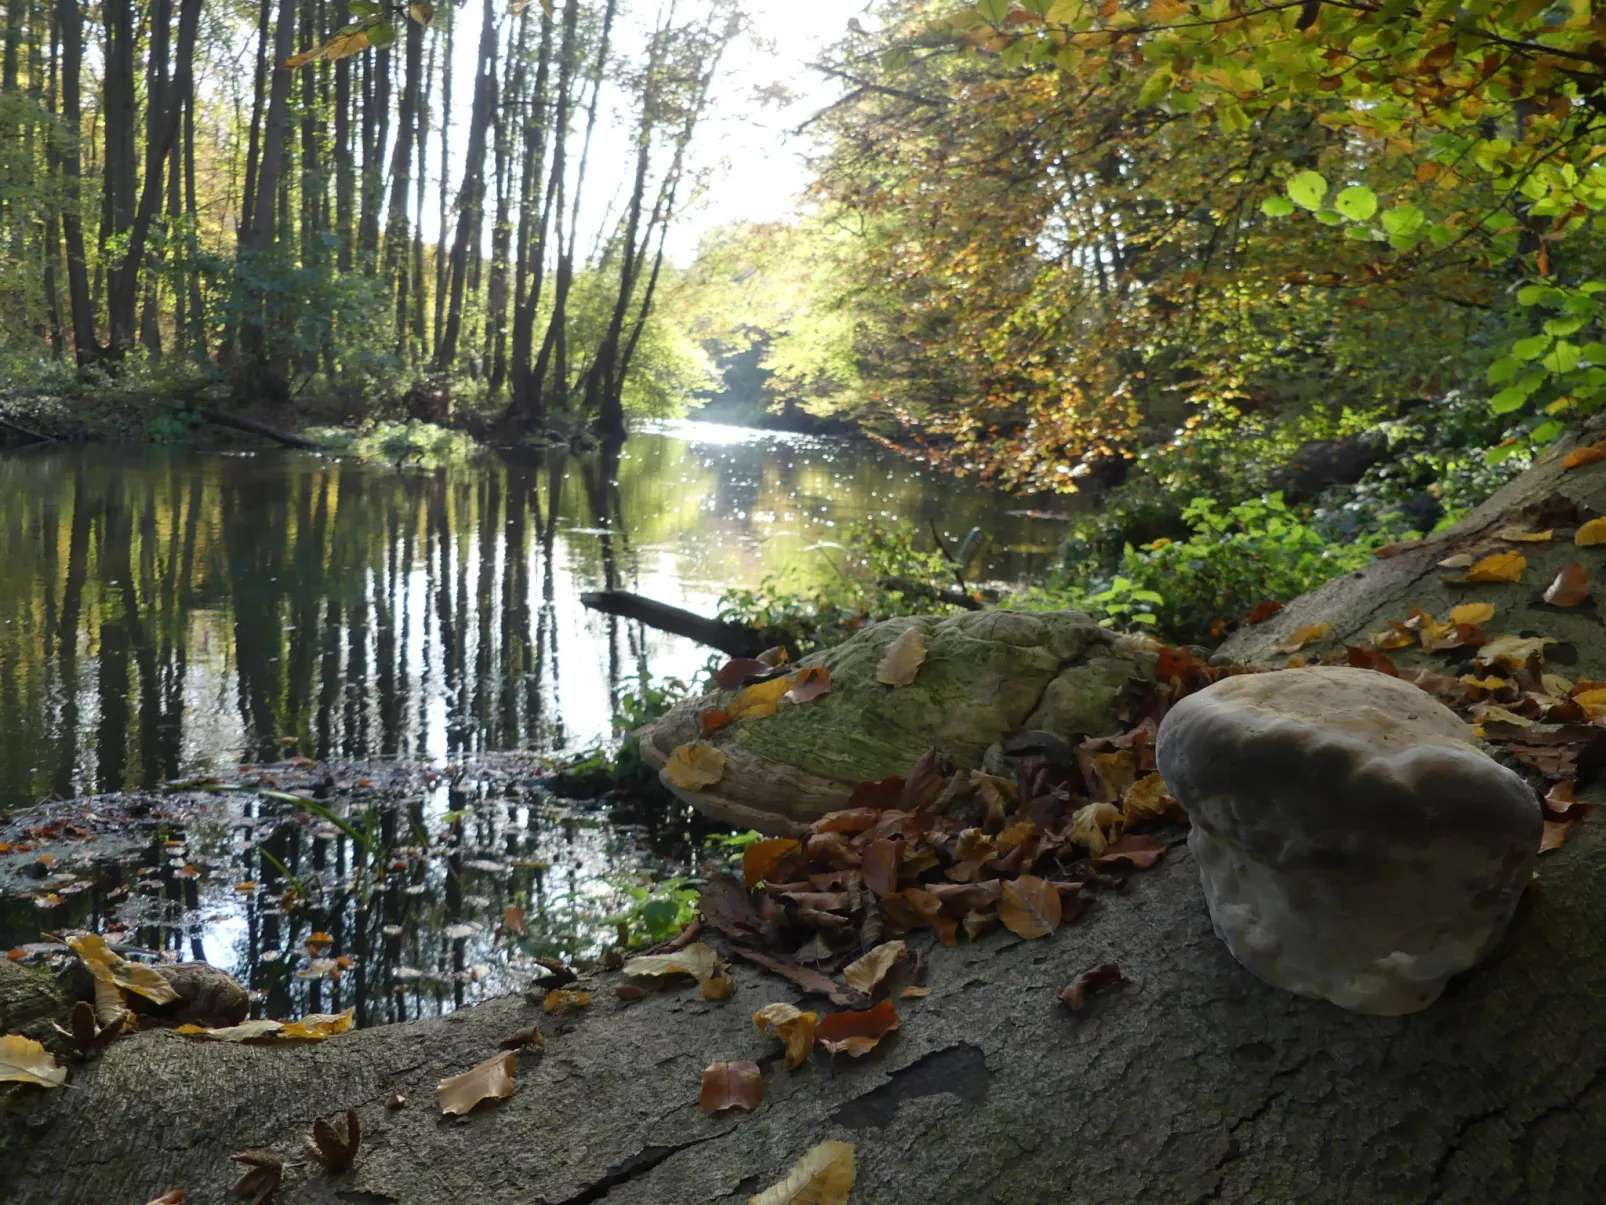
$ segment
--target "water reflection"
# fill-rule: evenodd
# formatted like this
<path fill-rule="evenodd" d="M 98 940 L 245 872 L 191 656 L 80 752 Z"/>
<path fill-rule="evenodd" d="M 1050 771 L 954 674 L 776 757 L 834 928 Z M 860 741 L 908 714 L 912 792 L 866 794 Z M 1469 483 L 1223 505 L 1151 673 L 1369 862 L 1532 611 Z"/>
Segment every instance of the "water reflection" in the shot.
<path fill-rule="evenodd" d="M 573 749 L 607 735 L 616 688 L 635 679 L 695 673 L 708 650 L 579 606 L 582 590 L 618 586 L 710 613 L 727 585 L 752 582 L 798 558 L 832 571 L 805 549 L 867 513 L 934 521 L 956 538 L 977 523 L 994 534 L 994 573 L 1016 576 L 1043 562 L 1059 529 L 1054 523 L 1004 515 L 998 496 L 926 475 L 865 446 L 684 425 L 581 456 L 558 452 L 429 472 L 279 453 L 233 456 L 140 446 L 51 450 L 0 460 L 0 810 L 46 797 L 146 787 L 221 765 L 299 755 L 323 760 L 387 756 L 457 759 L 490 749 Z"/>

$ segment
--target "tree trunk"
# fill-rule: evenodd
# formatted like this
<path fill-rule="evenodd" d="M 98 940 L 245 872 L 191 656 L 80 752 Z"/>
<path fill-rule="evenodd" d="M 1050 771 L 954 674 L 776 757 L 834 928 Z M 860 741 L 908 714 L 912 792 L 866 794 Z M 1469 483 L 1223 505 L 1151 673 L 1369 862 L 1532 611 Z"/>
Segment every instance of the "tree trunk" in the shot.
<path fill-rule="evenodd" d="M 464 297 L 471 251 L 477 254 L 481 239 L 485 191 L 484 166 L 488 129 L 496 104 L 496 35 L 493 0 L 485 0 L 478 54 L 479 65 L 472 102 L 466 157 L 457 203 L 457 228 L 450 255 L 447 309 L 434 360 L 435 372 L 447 372 L 455 361 L 462 322 Z"/>
<path fill-rule="evenodd" d="M 397 126 L 391 165 L 391 192 L 385 231 L 385 259 L 387 283 L 395 290 L 395 342 L 398 355 L 405 357 L 407 333 L 409 262 L 408 205 L 422 69 L 422 27 L 409 19 L 405 24 L 405 74 L 398 111 Z"/>
<path fill-rule="evenodd" d="M 82 53 L 82 12 L 77 0 L 56 0 L 56 17 L 62 42 L 61 91 L 62 123 L 69 134 L 60 151 L 64 193 L 61 220 L 66 253 L 68 295 L 76 359 L 81 368 L 100 355 L 92 306 L 82 225 L 82 203 L 80 141 L 78 135 L 82 128 L 80 104 Z"/>

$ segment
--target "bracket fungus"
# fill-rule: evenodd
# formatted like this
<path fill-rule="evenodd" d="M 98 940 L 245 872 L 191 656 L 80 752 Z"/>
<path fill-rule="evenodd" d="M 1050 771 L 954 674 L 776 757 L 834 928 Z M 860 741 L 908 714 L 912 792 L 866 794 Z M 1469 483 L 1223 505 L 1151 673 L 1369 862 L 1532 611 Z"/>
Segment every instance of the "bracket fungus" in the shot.
<path fill-rule="evenodd" d="M 1193 822 L 1188 844 L 1197 861 L 1214 928 L 1241 964 L 1273 985 L 1365 1014 L 1396 1015 L 1422 1010 L 1438 998 L 1450 977 L 1480 962 L 1500 940 L 1533 869 L 1542 829 L 1541 805 L 1529 784 L 1479 749 L 1468 726 L 1446 707 L 1413 685 L 1371 670 L 1314 667 L 1230 677 L 1182 700 L 1167 714 L 1157 737 L 1158 768 Z"/>

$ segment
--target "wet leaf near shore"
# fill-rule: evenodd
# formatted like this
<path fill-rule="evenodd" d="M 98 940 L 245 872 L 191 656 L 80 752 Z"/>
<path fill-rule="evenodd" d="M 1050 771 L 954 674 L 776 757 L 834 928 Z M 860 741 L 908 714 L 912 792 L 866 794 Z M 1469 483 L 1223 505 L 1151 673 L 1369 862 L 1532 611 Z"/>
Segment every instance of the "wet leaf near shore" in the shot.
<path fill-rule="evenodd" d="M 502 1052 L 458 1075 L 440 1081 L 435 1092 L 442 1115 L 466 1115 L 486 1100 L 509 1098 L 515 1092 L 516 1056 L 511 1052 Z"/>
<path fill-rule="evenodd" d="M 703 1072 L 699 1103 L 705 1114 L 711 1115 L 732 1108 L 754 1110 L 762 1102 L 764 1091 L 762 1073 L 757 1063 L 750 1061 L 719 1061 L 709 1065 Z"/>
<path fill-rule="evenodd" d="M 853 1145 L 838 1141 L 826 1141 L 807 1151 L 781 1181 L 762 1192 L 748 1197 L 748 1205 L 847 1205 L 848 1197 L 856 1181 Z"/>

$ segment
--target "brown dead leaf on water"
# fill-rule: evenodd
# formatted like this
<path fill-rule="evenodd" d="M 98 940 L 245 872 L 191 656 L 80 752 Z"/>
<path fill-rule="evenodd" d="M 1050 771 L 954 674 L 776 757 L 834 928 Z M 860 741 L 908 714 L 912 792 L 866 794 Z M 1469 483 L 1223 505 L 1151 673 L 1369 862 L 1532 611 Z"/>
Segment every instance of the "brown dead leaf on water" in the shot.
<path fill-rule="evenodd" d="M 1606 543 L 1606 516 L 1587 521 L 1579 527 L 1574 536 L 1574 543 L 1578 546 L 1597 546 Z"/>
<path fill-rule="evenodd" d="M 1448 583 L 1455 584 L 1509 583 L 1519 582 L 1527 564 L 1526 558 L 1520 552 L 1506 551 L 1488 555 L 1477 561 L 1460 577 L 1443 579 Z"/>
<path fill-rule="evenodd" d="M 842 969 L 842 977 L 852 988 L 871 996 L 894 965 L 907 957 L 907 944 L 899 939 L 880 944 Z"/>
<path fill-rule="evenodd" d="M 896 687 L 907 686 L 914 682 L 927 655 L 927 641 L 925 633 L 917 627 L 911 626 L 898 635 L 888 646 L 876 667 L 876 678 L 879 682 Z"/>
<path fill-rule="evenodd" d="M 1588 572 L 1580 562 L 1572 561 L 1561 566 L 1551 584 L 1547 587 L 1542 596 L 1545 603 L 1560 607 L 1572 607 L 1580 605 L 1587 600 L 1590 594 L 1590 582 Z"/>
<path fill-rule="evenodd" d="M 815 1033 L 817 1043 L 832 1054 L 844 1053 L 852 1057 L 860 1057 L 874 1048 L 886 1034 L 900 1027 L 901 1020 L 892 1001 L 886 999 L 866 1010 L 845 1011 L 828 1014 L 819 1020 Z"/>
<path fill-rule="evenodd" d="M 998 907 L 999 920 L 1013 933 L 1022 938 L 1031 939 L 1049 935 L 1059 927 L 1062 917 L 1061 897 L 1054 885 L 1035 875 L 1022 875 L 1017 880 L 1004 880 Z"/>
<path fill-rule="evenodd" d="M 0 1082 L 22 1082 L 44 1087 L 60 1087 L 66 1082 L 67 1069 L 57 1065 L 53 1056 L 41 1043 L 22 1035 L 0 1035 Z"/>
<path fill-rule="evenodd" d="M 831 691 L 831 677 L 829 669 L 822 666 L 813 666 L 802 669 L 792 680 L 792 684 L 785 697 L 794 704 L 801 705 L 817 699 Z"/>
<path fill-rule="evenodd" d="M 1290 654 L 1298 652 L 1306 646 L 1323 638 L 1331 631 L 1331 623 L 1313 623 L 1298 627 L 1282 641 L 1273 647 L 1275 651 Z"/>
<path fill-rule="evenodd" d="M 683 790 L 699 791 L 720 781 L 724 774 L 726 759 L 721 751 L 703 742 L 693 742 L 675 747 L 662 772 L 672 785 Z"/>
<path fill-rule="evenodd" d="M 484 1100 L 509 1098 L 515 1092 L 516 1055 L 509 1051 L 499 1053 L 463 1073 L 440 1081 L 436 1090 L 437 1100 L 443 1115 L 466 1115 Z"/>
<path fill-rule="evenodd" d="M 699 1101 L 700 1107 L 708 1116 L 730 1108 L 756 1109 L 763 1099 L 764 1085 L 761 1070 L 756 1062 L 744 1061 L 715 1061 L 703 1071 Z"/>
<path fill-rule="evenodd" d="M 246 1170 L 231 1188 L 233 1196 L 251 1201 L 251 1205 L 265 1205 L 279 1188 L 283 1177 L 284 1160 L 274 1152 L 263 1150 L 246 1150 L 231 1155 L 230 1159 L 245 1166 Z"/>
<path fill-rule="evenodd" d="M 1119 983 L 1128 981 L 1117 964 L 1103 964 L 1084 972 L 1059 993 L 1059 999 L 1074 1013 L 1080 1013 L 1086 1005 L 1086 996 Z"/>
<path fill-rule="evenodd" d="M 818 1016 L 815 1012 L 801 1010 L 789 1003 L 773 1003 L 753 1013 L 752 1020 L 760 1033 L 770 1034 L 782 1041 L 786 1049 L 784 1068 L 790 1070 L 802 1065 L 806 1060 L 814 1042 Z"/>
<path fill-rule="evenodd" d="M 309 1156 L 331 1173 L 348 1170 L 353 1164 L 361 1146 L 360 1114 L 356 1108 L 348 1108 L 343 1117 L 315 1120 L 312 1130 L 304 1134 L 304 1146 Z"/>
<path fill-rule="evenodd" d="M 733 720 L 766 718 L 775 714 L 781 700 L 791 688 L 794 680 L 793 676 L 787 675 L 773 678 L 747 687 L 728 703 L 727 709 Z"/>
<path fill-rule="evenodd" d="M 780 860 L 803 849 L 801 843 L 795 838 L 772 838 L 752 843 L 743 852 L 743 876 L 746 887 L 751 890 L 772 877 L 772 872 Z"/>
<path fill-rule="evenodd" d="M 825 1141 L 812 1148 L 797 1162 L 783 1179 L 763 1192 L 749 1197 L 747 1205 L 845 1205 L 856 1180 L 853 1145 L 838 1141 Z"/>

